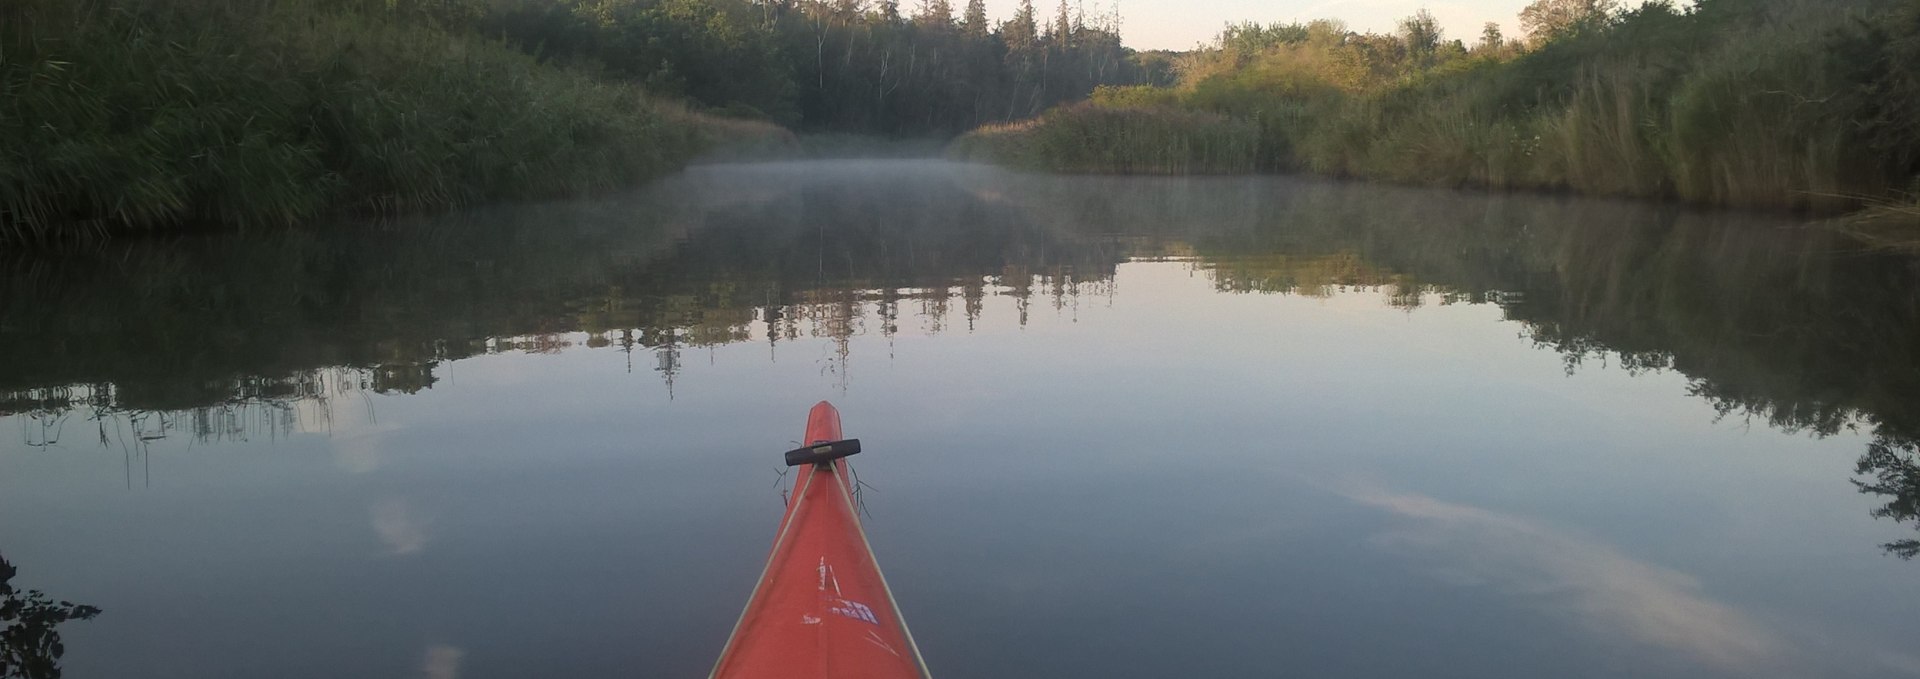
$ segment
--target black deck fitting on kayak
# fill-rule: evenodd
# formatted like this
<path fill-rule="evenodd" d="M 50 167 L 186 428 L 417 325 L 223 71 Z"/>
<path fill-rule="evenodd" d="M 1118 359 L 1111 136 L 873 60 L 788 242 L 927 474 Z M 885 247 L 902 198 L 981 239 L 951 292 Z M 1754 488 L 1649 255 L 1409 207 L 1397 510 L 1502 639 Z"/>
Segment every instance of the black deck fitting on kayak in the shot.
<path fill-rule="evenodd" d="M 846 439 L 844 440 L 820 443 L 788 451 L 784 454 L 787 466 L 797 466 L 805 464 L 820 464 L 861 452 L 860 440 L 856 439 Z"/>

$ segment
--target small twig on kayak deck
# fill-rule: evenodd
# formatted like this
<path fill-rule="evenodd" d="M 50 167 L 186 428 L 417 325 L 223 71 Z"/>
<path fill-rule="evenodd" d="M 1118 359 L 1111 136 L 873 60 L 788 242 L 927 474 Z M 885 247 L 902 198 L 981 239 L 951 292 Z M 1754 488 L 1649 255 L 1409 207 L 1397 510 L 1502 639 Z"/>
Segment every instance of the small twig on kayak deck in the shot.
<path fill-rule="evenodd" d="M 873 489 L 877 493 L 877 489 L 865 483 L 860 479 L 857 471 L 849 464 L 847 468 L 854 482 L 855 486 L 853 490 L 853 494 L 857 510 L 860 514 L 864 515 L 868 518 L 872 518 L 871 512 L 868 509 L 864 501 L 864 491 L 868 489 Z"/>

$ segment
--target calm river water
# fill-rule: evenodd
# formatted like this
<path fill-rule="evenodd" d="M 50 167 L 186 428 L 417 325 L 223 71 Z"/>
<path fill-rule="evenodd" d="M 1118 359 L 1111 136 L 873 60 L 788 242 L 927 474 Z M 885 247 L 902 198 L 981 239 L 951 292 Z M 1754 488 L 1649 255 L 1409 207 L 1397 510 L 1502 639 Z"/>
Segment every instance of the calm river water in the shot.
<path fill-rule="evenodd" d="M 1417 190 L 1283 178 L 1042 177 L 924 160 L 707 166 L 613 199 L 504 208 L 380 227 L 131 244 L 67 255 L 0 255 L 0 556 L 18 570 L 9 586 L 103 609 L 97 618 L 60 625 L 67 677 L 704 677 L 761 569 L 782 505 L 779 454 L 799 439 L 809 405 L 829 398 L 868 450 L 857 458 L 876 553 L 936 677 L 1920 677 L 1920 561 L 1909 561 L 1920 492 L 1920 261 L 1778 219 L 1606 201 Z"/>

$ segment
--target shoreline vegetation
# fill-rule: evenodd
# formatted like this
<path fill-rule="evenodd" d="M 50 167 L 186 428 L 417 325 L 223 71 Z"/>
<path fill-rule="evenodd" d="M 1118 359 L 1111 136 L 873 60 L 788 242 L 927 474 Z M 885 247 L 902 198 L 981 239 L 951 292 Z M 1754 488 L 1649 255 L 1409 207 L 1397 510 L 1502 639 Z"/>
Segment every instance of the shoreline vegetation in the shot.
<path fill-rule="evenodd" d="M 1425 11 L 1403 20 L 1392 35 L 1353 32 L 1337 21 L 1230 26 L 1209 46 L 1181 56 L 1171 86 L 1100 87 L 1086 103 L 1055 109 L 1025 124 L 981 127 L 956 140 L 949 155 L 1029 169 L 1071 172 L 1237 172 L 1250 161 L 1263 172 L 1295 172 L 1429 186 L 1558 191 L 1591 195 L 1673 200 L 1710 206 L 1856 214 L 1882 222 L 1920 219 L 1920 3 L 1904 0 L 1867 0 L 1839 4 L 1809 0 L 1697 0 L 1684 7 L 1661 0 L 1625 7 L 1612 0 L 1538 0 L 1520 16 L 1528 38 L 1510 40 L 1492 23 L 1476 41 L 1449 40 Z M 1232 138 L 1233 154 L 1217 154 L 1194 138 Z"/>
<path fill-rule="evenodd" d="M 1039 23 L 1029 0 L 1013 21 L 990 25 L 983 0 L 926 2 L 906 17 L 898 0 L 12 0 L 0 5 L 0 242 L 32 243 L 209 228 L 239 230 L 274 228 L 353 216 L 434 212 L 489 202 L 578 196 L 629 186 L 679 169 L 697 159 L 938 154 L 953 135 L 984 123 L 1029 117 L 1057 104 L 1084 99 L 1098 85 L 1146 84 L 1164 75 L 1165 60 L 1145 59 L 1120 45 L 1116 18 L 1067 14 Z"/>
<path fill-rule="evenodd" d="M 1694 0 L 1683 7 L 1670 0 L 1535 0 L 1520 16 L 1527 37 L 1510 40 L 1493 23 L 1473 42 L 1447 38 L 1424 10 L 1385 35 L 1352 31 L 1339 21 L 1231 25 L 1210 45 L 1186 52 L 1136 51 L 1122 45 L 1117 14 L 1089 15 L 1063 1 L 1049 17 L 1024 0 L 1006 21 L 989 21 L 983 0 L 802 0 L 15 0 L 0 5 L 0 244 L 30 244 L 191 230 L 254 230 L 446 210 L 493 202 L 578 197 L 633 186 L 698 162 L 789 158 L 944 156 L 1042 171 L 1126 174 L 1301 173 L 1429 186 L 1552 191 L 1815 213 L 1850 213 L 1841 226 L 1899 243 L 1920 219 L 1920 1 Z"/>
<path fill-rule="evenodd" d="M 982 127 L 953 141 L 947 154 L 958 159 L 987 161 L 1023 169 L 1094 174 L 1245 174 L 1258 170 L 1259 131 L 1253 122 L 1201 110 L 1187 110 L 1169 107 L 1110 107 L 1083 103 L 1055 109 L 1032 120 Z"/>
<path fill-rule="evenodd" d="M 628 185 L 678 169 L 703 150 L 728 142 L 777 143 L 791 134 L 769 123 L 712 116 L 627 85 L 540 63 L 505 44 L 447 28 L 452 19 L 422 12 L 427 5 L 349 0 L 17 0 L 0 15 L 0 240 L 43 242 L 120 233 L 214 227 L 242 230 L 284 226 L 344 214 L 398 214 L 443 210 L 488 201 L 582 195 Z"/>

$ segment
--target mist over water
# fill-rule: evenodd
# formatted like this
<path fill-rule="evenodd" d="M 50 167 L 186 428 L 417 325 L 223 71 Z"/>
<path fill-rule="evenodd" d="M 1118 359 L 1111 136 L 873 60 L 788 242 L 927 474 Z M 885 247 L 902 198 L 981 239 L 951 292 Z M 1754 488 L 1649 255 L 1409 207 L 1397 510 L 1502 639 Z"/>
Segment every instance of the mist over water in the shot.
<path fill-rule="evenodd" d="M 832 399 L 868 451 L 857 457 L 875 550 L 931 668 L 945 677 L 1388 676 L 1919 676 L 1914 551 L 1920 421 L 1920 261 L 1785 219 L 1586 199 L 1419 190 L 1273 177 L 1171 178 L 1039 176 L 928 160 L 705 165 L 624 196 L 304 232 L 193 237 L 62 254 L 6 255 L 0 283 L 0 555 L 20 570 L 15 582 L 104 611 L 61 627 L 69 676 L 699 676 L 710 667 L 758 573 L 782 506 L 779 454 L 800 436 L 807 406 Z"/>

